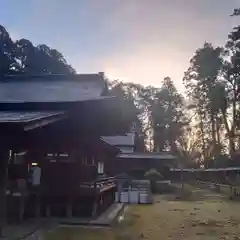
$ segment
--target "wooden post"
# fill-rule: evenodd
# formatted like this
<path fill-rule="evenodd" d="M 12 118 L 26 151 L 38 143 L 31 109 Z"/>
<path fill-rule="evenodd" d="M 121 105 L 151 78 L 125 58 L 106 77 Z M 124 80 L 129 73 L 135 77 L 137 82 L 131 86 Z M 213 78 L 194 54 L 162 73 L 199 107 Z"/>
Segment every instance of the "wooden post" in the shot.
<path fill-rule="evenodd" d="M 19 210 L 20 208 L 19 212 L 19 216 L 20 224 L 22 222 L 25 210 L 25 196 L 20 196 L 19 201 L 20 201 L 19 205 L 20 203 Z"/>
<path fill-rule="evenodd" d="M 46 214 L 47 218 L 51 218 L 51 208 L 49 204 L 47 204 L 46 209 Z"/>
<path fill-rule="evenodd" d="M 107 207 L 111 205 L 112 199 L 111 201 L 112 195 L 111 191 L 112 190 L 108 191 L 107 200 Z"/>
<path fill-rule="evenodd" d="M 117 182 L 117 188 L 118 200 L 119 204 L 121 202 L 120 197 L 121 199 L 121 194 L 123 191 L 123 180 L 121 179 L 120 178 Z"/>
<path fill-rule="evenodd" d="M 116 190 L 115 187 L 112 193 L 112 202 L 115 203 L 115 194 Z"/>
<path fill-rule="evenodd" d="M 95 198 L 93 205 L 92 214 L 92 218 L 95 218 L 97 214 L 98 204 L 98 198 L 96 195 Z"/>
<path fill-rule="evenodd" d="M 181 169 L 181 187 L 183 191 L 184 188 L 184 175 L 183 166 Z"/>
<path fill-rule="evenodd" d="M 3 232 L 3 228 L 5 223 L 6 215 L 6 192 L 8 167 L 9 153 L 9 151 L 6 147 L 5 149 L 1 148 L 0 151 L 0 236 L 2 236 Z"/>
<path fill-rule="evenodd" d="M 105 202 L 106 204 L 105 199 L 106 201 L 105 196 L 105 192 L 102 192 L 104 193 L 100 195 L 99 210 L 100 214 L 101 214 L 105 206 Z"/>
<path fill-rule="evenodd" d="M 67 218 L 72 218 L 72 199 L 68 199 L 67 201 L 66 212 Z"/>
<path fill-rule="evenodd" d="M 35 218 L 39 219 L 40 217 L 40 207 L 41 203 L 40 200 L 40 196 L 38 192 L 37 192 L 35 196 Z"/>

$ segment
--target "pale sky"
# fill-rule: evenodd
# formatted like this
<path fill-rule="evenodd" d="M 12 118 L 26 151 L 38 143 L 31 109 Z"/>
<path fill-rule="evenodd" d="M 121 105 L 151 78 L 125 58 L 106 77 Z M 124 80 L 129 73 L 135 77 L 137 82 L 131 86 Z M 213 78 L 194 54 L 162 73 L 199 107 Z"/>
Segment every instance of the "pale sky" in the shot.
<path fill-rule="evenodd" d="M 67 0 L 0 0 L 0 22 L 10 33 L 13 39 L 27 38 L 35 44 L 40 44 L 44 43 L 62 52 L 70 64 L 80 73 L 104 72 L 111 79 L 117 79 L 148 85 L 159 86 L 164 76 L 170 76 L 178 88 L 183 91 L 182 80 L 183 73 L 189 67 L 189 61 L 196 49 L 202 46 L 205 40 L 221 46 L 226 42 L 227 36 L 233 27 L 240 23 L 240 18 L 229 17 L 235 7 L 240 7 L 240 0 Z"/>

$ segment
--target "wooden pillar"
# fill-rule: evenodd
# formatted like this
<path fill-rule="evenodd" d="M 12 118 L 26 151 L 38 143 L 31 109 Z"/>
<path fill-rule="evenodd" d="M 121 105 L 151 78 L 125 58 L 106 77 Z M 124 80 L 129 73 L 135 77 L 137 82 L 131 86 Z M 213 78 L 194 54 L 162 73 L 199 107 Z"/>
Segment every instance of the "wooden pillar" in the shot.
<path fill-rule="evenodd" d="M 36 219 L 40 218 L 40 213 L 41 199 L 40 201 L 41 198 L 40 193 L 37 192 L 35 196 L 35 218 L 38 218 Z"/>
<path fill-rule="evenodd" d="M 108 197 L 109 201 L 109 205 L 113 204 L 112 203 L 112 190 L 110 190 L 109 193 Z"/>
<path fill-rule="evenodd" d="M 121 194 L 123 191 L 123 181 L 118 181 L 117 184 L 118 200 L 119 204 L 121 202 L 120 197 L 121 199 Z"/>
<path fill-rule="evenodd" d="M 68 199 L 67 201 L 66 210 L 66 214 L 67 218 L 72 218 L 72 211 L 73 207 L 72 206 L 72 201 L 73 203 L 72 199 Z"/>
<path fill-rule="evenodd" d="M 106 202 L 105 193 L 104 191 L 100 196 L 99 208 L 100 214 L 101 214 L 105 206 L 105 200 Z"/>
<path fill-rule="evenodd" d="M 109 193 L 107 192 L 106 191 L 103 195 L 103 210 L 101 211 L 105 211 L 106 207 L 107 208 L 109 200 Z"/>
<path fill-rule="evenodd" d="M 98 203 L 98 196 L 95 196 L 94 203 L 93 202 L 92 216 L 94 219 L 97 215 Z"/>
<path fill-rule="evenodd" d="M 102 200 L 106 201 L 102 203 L 104 203 L 104 211 L 106 209 L 109 203 L 109 192 L 106 192 L 105 197 L 106 198 Z"/>
<path fill-rule="evenodd" d="M 23 220 L 23 218 L 25 210 L 25 196 L 20 196 L 19 201 L 20 201 L 19 205 L 20 203 L 19 210 L 19 219 L 21 223 Z"/>
<path fill-rule="evenodd" d="M 9 151 L 6 147 L 5 149 L 1 148 L 0 151 L 0 236 L 2 236 L 4 224 L 5 224 L 6 214 L 6 193 L 7 179 L 8 165 L 9 155 Z"/>
<path fill-rule="evenodd" d="M 109 192 L 109 207 L 112 203 L 112 188 Z"/>
<path fill-rule="evenodd" d="M 182 191 L 184 188 L 184 172 L 182 167 L 181 169 L 181 185 Z"/>
<path fill-rule="evenodd" d="M 115 187 L 112 192 L 112 203 L 116 202 L 115 201 Z"/>
<path fill-rule="evenodd" d="M 47 202 L 46 210 L 46 214 L 47 218 L 51 218 L 51 208 L 49 204 Z"/>
<path fill-rule="evenodd" d="M 113 192 L 112 188 L 109 192 L 109 206 L 112 205 L 113 199 L 113 194 L 112 194 Z"/>

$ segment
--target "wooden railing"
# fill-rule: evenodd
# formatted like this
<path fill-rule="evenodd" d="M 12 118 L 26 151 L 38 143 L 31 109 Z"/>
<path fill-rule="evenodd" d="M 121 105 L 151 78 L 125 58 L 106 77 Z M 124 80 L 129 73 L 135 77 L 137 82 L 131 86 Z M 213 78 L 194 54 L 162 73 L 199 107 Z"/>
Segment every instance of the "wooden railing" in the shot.
<path fill-rule="evenodd" d="M 94 188 L 101 188 L 107 186 L 114 185 L 116 182 L 116 178 L 114 177 L 107 177 L 109 178 L 105 178 L 99 179 L 95 181 L 89 182 L 84 182 L 82 185 L 81 183 L 81 187 Z"/>

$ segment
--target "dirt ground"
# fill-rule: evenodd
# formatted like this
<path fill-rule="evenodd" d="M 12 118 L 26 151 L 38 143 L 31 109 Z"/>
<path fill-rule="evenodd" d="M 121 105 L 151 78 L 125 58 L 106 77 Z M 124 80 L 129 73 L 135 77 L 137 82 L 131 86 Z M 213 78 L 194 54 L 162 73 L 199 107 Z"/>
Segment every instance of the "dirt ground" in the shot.
<path fill-rule="evenodd" d="M 139 239 L 154 240 L 166 240 L 170 239 L 179 240 L 210 240 L 214 239 L 218 240 L 223 239 L 240 240 L 240 202 L 236 202 L 230 201 L 219 194 L 211 192 L 207 190 L 197 189 L 193 189 L 193 194 L 184 200 L 178 199 L 172 196 L 155 196 L 155 203 L 152 205 L 133 205 L 128 207 L 125 214 L 124 220 L 117 226 L 112 229 L 94 229 L 72 228 L 62 228 L 47 235 L 45 239 L 71 240 L 85 239 L 98 240 L 135 240 Z"/>

